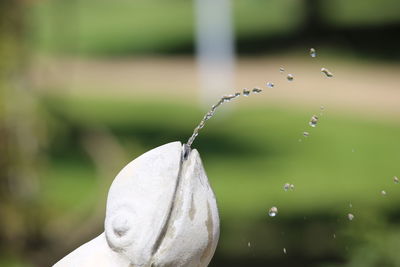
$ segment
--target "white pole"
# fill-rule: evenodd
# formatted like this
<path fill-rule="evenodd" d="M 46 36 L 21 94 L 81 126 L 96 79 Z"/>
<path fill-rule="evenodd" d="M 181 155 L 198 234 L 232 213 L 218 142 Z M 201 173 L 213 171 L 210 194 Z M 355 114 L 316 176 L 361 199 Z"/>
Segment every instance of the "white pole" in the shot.
<path fill-rule="evenodd" d="M 195 0 L 196 20 L 196 41 L 197 59 L 201 92 L 200 97 L 202 103 L 208 106 L 224 94 L 231 93 L 234 91 L 233 84 L 235 59 L 234 38 L 231 4 L 230 0 Z"/>

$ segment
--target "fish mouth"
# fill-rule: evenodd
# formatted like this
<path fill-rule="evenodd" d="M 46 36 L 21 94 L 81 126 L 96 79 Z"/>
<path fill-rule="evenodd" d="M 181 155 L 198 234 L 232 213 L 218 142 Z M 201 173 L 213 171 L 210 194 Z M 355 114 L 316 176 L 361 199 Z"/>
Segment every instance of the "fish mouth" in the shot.
<path fill-rule="evenodd" d="M 156 254 L 160 247 L 165 237 L 170 229 L 172 223 L 175 219 L 174 217 L 175 211 L 178 207 L 180 203 L 177 199 L 181 198 L 180 197 L 181 191 L 181 185 L 183 177 L 185 171 L 188 167 L 188 165 L 197 163 L 200 157 L 198 151 L 195 149 L 192 150 L 187 144 L 182 144 L 181 159 L 179 166 L 178 174 L 176 180 L 175 188 L 173 196 L 167 217 L 167 218 L 157 239 L 152 249 L 152 258 Z"/>
<path fill-rule="evenodd" d="M 183 144 L 182 147 L 182 161 L 186 161 L 189 157 L 189 156 L 191 153 L 191 147 L 189 145 L 185 144 Z"/>

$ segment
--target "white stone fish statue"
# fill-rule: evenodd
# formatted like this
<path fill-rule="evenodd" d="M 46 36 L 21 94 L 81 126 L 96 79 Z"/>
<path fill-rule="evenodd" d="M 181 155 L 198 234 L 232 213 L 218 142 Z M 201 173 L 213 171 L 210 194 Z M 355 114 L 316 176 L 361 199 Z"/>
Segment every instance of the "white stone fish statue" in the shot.
<path fill-rule="evenodd" d="M 147 152 L 137 158 L 124 167 L 116 177 L 111 186 L 108 194 L 105 223 L 105 231 L 96 238 L 81 246 L 55 264 L 55 267 L 190 267 L 203 267 L 208 266 L 217 246 L 219 235 L 219 216 L 215 196 L 211 188 L 198 152 L 190 147 L 179 142 L 173 142 L 161 146 Z"/>

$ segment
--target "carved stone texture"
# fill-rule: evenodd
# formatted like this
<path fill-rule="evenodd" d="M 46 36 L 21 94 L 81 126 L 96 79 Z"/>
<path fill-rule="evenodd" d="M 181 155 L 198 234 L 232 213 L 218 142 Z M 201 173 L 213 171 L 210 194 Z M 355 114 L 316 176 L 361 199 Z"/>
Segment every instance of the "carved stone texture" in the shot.
<path fill-rule="evenodd" d="M 156 148 L 143 154 L 124 167 L 112 183 L 108 196 L 105 223 L 105 232 L 72 252 L 53 266 L 59 267 L 70 266 L 145 267 L 203 267 L 208 266 L 217 246 L 219 235 L 219 219 L 217 206 L 214 194 L 210 186 L 198 152 L 194 149 L 184 156 L 184 146 L 179 142 L 172 142 Z"/>

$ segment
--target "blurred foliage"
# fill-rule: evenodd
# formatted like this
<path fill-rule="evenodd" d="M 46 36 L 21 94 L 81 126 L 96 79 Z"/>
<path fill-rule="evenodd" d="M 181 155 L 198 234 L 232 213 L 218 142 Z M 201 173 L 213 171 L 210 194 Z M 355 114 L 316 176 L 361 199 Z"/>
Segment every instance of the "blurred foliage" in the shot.
<path fill-rule="evenodd" d="M 193 51 L 194 35 L 194 13 L 193 1 L 173 0 L 168 1 L 156 0 L 139 0 L 135 1 L 123 0 L 110 1 L 102 0 L 41 0 L 31 5 L 30 12 L 30 31 L 32 43 L 37 50 L 45 53 L 52 52 L 70 54 L 111 56 L 150 53 L 179 53 Z M 349 1 L 341 0 L 326 1 L 320 0 L 306 0 L 302 1 L 290 0 L 233 0 L 233 15 L 235 29 L 240 51 L 248 53 L 287 47 L 291 42 L 287 41 L 305 42 L 311 38 L 314 43 L 324 41 L 337 44 L 338 31 L 346 35 L 360 29 L 367 30 L 371 27 L 377 28 L 375 32 L 364 32 L 361 38 L 367 40 L 374 34 L 380 35 L 387 25 L 396 25 L 395 29 L 384 34 L 387 39 L 394 39 L 393 33 L 400 23 L 400 5 L 398 0 Z M 357 46 L 368 46 L 365 40 Z"/>
<path fill-rule="evenodd" d="M 92 54 L 114 54 L 167 52 L 192 49 L 194 34 L 194 13 L 192 1 L 173 0 L 168 2 L 159 0 L 143 1 L 135 1 L 119 0 L 115 2 L 100 0 L 93 0 L 71 1 L 60 0 L 56 1 L 40 1 L 33 10 L 33 30 L 35 41 L 38 47 L 45 51 L 55 51 Z M 235 23 L 239 36 L 249 36 L 257 34 L 280 33 L 294 30 L 299 23 L 298 2 L 292 0 L 256 1 L 252 0 L 247 2 L 235 1 L 234 5 Z"/>
<path fill-rule="evenodd" d="M 316 129 L 309 129 L 308 119 L 315 110 L 283 109 L 271 107 L 247 107 L 243 100 L 235 104 L 239 107 L 230 113 L 219 112 L 200 134 L 194 145 L 200 152 L 213 187 L 217 196 L 223 226 L 221 240 L 214 262 L 215 266 L 264 266 L 268 262 L 283 266 L 291 266 L 298 261 L 304 264 L 295 266 L 328 266 L 323 264 L 349 262 L 350 266 L 394 266 L 399 259 L 396 255 L 384 256 L 392 250 L 383 251 L 389 245 L 381 246 L 381 236 L 390 234 L 384 229 L 389 227 L 393 233 L 400 230 L 396 223 L 400 212 L 395 203 L 400 202 L 399 186 L 393 183 L 393 176 L 399 172 L 397 156 L 400 146 L 397 140 L 400 133 L 400 127 L 387 121 L 376 121 L 324 112 Z M 44 192 L 43 197 L 52 202 L 54 209 L 61 208 L 66 212 L 78 203 L 93 203 L 91 183 L 96 183 L 94 170 L 83 155 L 79 141 L 86 128 L 104 126 L 116 137 L 131 159 L 150 149 L 162 144 L 178 140 L 185 141 L 202 113 L 192 106 L 179 103 L 158 102 L 153 100 L 139 102 L 117 99 L 53 98 L 45 98 L 44 103 L 53 118 L 61 127 L 49 127 L 55 133 L 50 152 L 52 164 L 52 174 L 44 184 L 50 183 L 52 191 Z M 275 218 L 267 217 L 267 210 L 274 205 L 279 207 L 279 215 Z M 372 249 L 375 255 L 360 262 L 358 254 Z M 286 181 L 295 184 L 294 192 L 284 192 L 283 185 Z M 350 223 L 347 218 L 347 212 L 355 213 L 355 219 Z M 309 130 L 310 138 L 301 137 L 303 130 Z M 383 257 L 389 265 L 376 265 Z M 281 251 L 284 246 L 291 254 L 286 256 Z M 387 197 L 380 194 L 382 188 L 388 192 Z M 78 183 L 82 186 L 79 190 L 75 190 Z M 62 141 L 56 136 L 63 136 Z M 252 247 L 247 247 L 249 241 Z"/>
<path fill-rule="evenodd" d="M 59 0 L 57 1 L 41 1 L 33 11 L 34 20 L 33 32 L 39 47 L 46 51 L 76 52 L 94 54 L 118 54 L 122 53 L 166 51 L 172 48 L 189 43 L 192 37 L 192 21 L 191 2 L 187 1 L 132 1 L 124 0 L 113 2 L 101 0 L 97 1 L 89 0 L 77 1 Z"/>
<path fill-rule="evenodd" d="M 372 26 L 376 25 L 400 23 L 400 2 L 396 0 L 376 0 L 372 1 L 354 0 L 350 1 L 344 0 L 331 0 L 329 1 L 321 1 L 323 9 L 321 9 L 323 17 L 328 21 L 333 24 L 345 26 L 347 25 L 352 26 L 359 26 L 368 25 Z"/>
<path fill-rule="evenodd" d="M 270 1 L 254 0 L 247 1 L 235 0 L 233 2 L 233 16 L 235 33 L 237 39 L 243 39 L 252 38 L 260 36 L 281 36 L 293 33 L 301 27 L 302 21 L 304 18 L 304 7 L 301 1 L 291 0 L 274 0 Z"/>
<path fill-rule="evenodd" d="M 166 102 L 159 99 L 108 99 L 37 96 L 30 90 L 26 70 L 29 60 L 29 52 L 73 56 L 122 56 L 158 53 L 184 53 L 193 51 L 194 29 L 193 1 L 177 0 L 164 1 L 160 0 L 49 0 L 31 1 L 1 0 L 0 5 L 0 192 L 0 266 L 48 266 L 79 245 L 102 231 L 105 197 L 114 176 L 126 163 L 150 149 L 171 141 L 186 141 L 204 112 L 190 103 Z M 194 145 L 200 152 L 218 200 L 222 222 L 221 240 L 212 266 L 345 266 L 352 267 L 399 266 L 400 257 L 396 250 L 400 243 L 399 185 L 393 183 L 392 177 L 400 174 L 398 159 L 400 127 L 396 119 L 386 118 L 376 120 L 324 111 L 317 129 L 309 129 L 307 122 L 312 114 L 320 112 L 318 106 L 313 109 L 263 107 L 246 105 L 244 100 L 235 104 L 237 109 L 225 113 L 221 110 L 201 132 Z M 397 59 L 399 55 L 397 33 L 400 23 L 400 2 L 396 0 L 371 1 L 317 0 L 233 0 L 233 15 L 239 47 L 256 52 L 287 47 L 296 42 L 326 42 L 330 45 L 342 42 L 349 48 L 358 51 L 365 46 L 376 51 L 381 58 Z M 279 215 L 273 219 L 267 216 L 268 209 L 275 204 L 279 209 Z M 284 192 L 282 187 L 287 181 L 295 185 L 294 192 Z M 346 216 L 349 211 L 356 215 L 351 223 Z M 301 137 L 304 130 L 310 131 L 310 138 Z M 381 196 L 380 190 L 387 190 L 387 196 Z M 282 253 L 283 246 L 289 251 L 287 255 Z"/>
<path fill-rule="evenodd" d="M 34 259 L 39 254 L 43 244 L 41 222 L 43 218 L 38 205 L 38 171 L 45 157 L 39 153 L 39 148 L 43 143 L 41 138 L 45 130 L 43 126 L 38 124 L 36 100 L 26 82 L 26 68 L 28 60 L 28 55 L 26 43 L 26 7 L 24 1 L 5 0 L 0 2 L 0 133 L 0 262 L 0 266 L 28 266 L 25 261 Z"/>
<path fill-rule="evenodd" d="M 138 1 L 119 0 L 113 2 L 101 0 L 88 0 L 74 1 L 60 0 L 56 1 L 40 1 L 32 11 L 34 40 L 39 49 L 46 51 L 55 51 L 90 54 L 110 54 L 114 55 L 132 53 L 157 53 L 185 50 L 191 50 L 194 36 L 194 17 L 193 2 L 180 0 L 166 1 L 156 0 L 146 1 L 142 0 Z M 247 2 L 239 1 L 234 2 L 235 27 L 238 35 L 245 37 L 261 34 L 281 34 L 296 29 L 301 15 L 298 11 L 300 2 L 292 0 L 283 0 L 264 1 L 252 0 Z"/>

